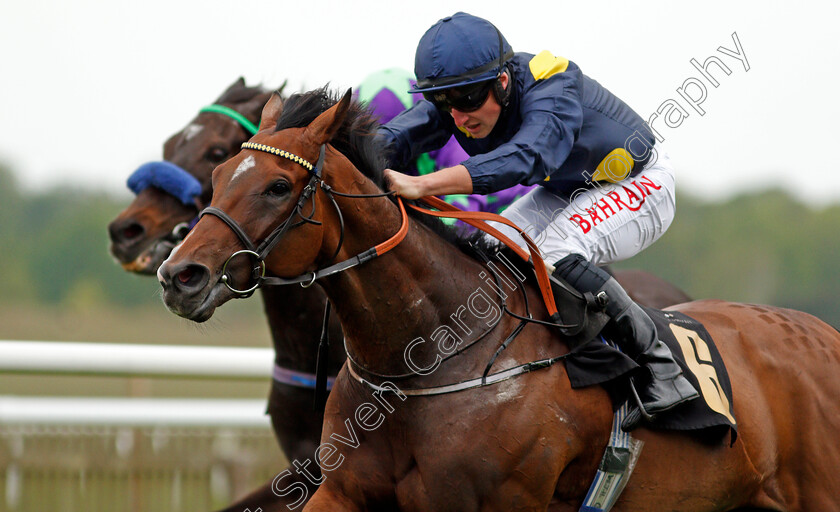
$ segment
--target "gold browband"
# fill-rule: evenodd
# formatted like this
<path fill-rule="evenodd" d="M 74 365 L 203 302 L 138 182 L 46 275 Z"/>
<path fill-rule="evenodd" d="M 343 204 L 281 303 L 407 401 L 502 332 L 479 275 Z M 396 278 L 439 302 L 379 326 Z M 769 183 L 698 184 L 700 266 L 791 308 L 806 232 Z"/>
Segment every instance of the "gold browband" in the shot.
<path fill-rule="evenodd" d="M 267 145 L 249 142 L 244 142 L 241 146 L 242 149 L 249 149 L 261 151 L 280 156 L 288 159 L 302 166 L 312 173 L 314 166 L 310 162 L 302 158 L 287 151 L 283 150 Z"/>

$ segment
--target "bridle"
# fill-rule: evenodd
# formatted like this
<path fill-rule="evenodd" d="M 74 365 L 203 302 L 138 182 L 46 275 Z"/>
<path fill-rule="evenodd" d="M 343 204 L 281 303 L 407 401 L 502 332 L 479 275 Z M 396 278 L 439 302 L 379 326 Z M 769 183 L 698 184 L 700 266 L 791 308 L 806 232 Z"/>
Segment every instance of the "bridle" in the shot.
<path fill-rule="evenodd" d="M 313 165 L 308 161 L 292 153 L 269 145 L 246 142 L 241 145 L 242 149 L 257 150 L 285 158 L 300 165 L 309 172 L 310 178 L 289 216 L 282 222 L 258 244 L 254 243 L 237 222 L 221 209 L 210 206 L 201 211 L 199 216 L 212 215 L 223 221 L 238 237 L 245 249 L 234 252 L 225 262 L 222 268 L 221 282 L 239 298 L 249 297 L 258 288 L 263 285 L 280 285 L 299 284 L 305 288 L 311 286 L 317 279 L 338 273 L 361 264 L 385 253 L 398 245 L 406 235 L 408 229 L 407 214 L 402 202 L 398 201 L 402 217 L 402 223 L 398 232 L 386 241 L 341 262 L 291 278 L 269 277 L 265 275 L 265 259 L 290 229 L 306 224 L 321 225 L 321 222 L 313 219 L 316 212 L 316 204 L 314 196 L 318 189 L 322 190 L 330 200 L 339 218 L 340 230 L 339 241 L 330 262 L 336 258 L 343 244 L 345 228 L 342 214 L 334 196 L 353 198 L 373 198 L 393 195 L 393 192 L 374 194 L 349 194 L 336 191 L 326 184 L 321 176 L 327 145 L 321 145 L 317 163 Z M 231 283 L 232 279 L 228 273 L 227 268 L 231 260 L 240 255 L 252 256 L 255 263 L 251 270 L 252 286 L 244 289 L 235 288 Z M 303 213 L 305 204 L 311 197 L 313 198 L 311 211 L 307 214 Z M 297 216 L 300 220 L 295 222 Z"/>
<path fill-rule="evenodd" d="M 199 113 L 209 112 L 221 114 L 229 117 L 236 121 L 252 136 L 258 132 L 258 127 L 248 119 L 241 113 L 229 107 L 219 104 L 214 104 L 203 107 L 199 111 Z"/>

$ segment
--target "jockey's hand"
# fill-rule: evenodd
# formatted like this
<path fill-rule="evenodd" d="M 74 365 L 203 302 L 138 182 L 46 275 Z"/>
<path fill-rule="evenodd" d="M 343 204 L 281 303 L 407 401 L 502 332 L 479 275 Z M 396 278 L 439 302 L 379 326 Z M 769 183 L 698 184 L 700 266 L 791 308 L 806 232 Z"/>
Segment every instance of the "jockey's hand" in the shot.
<path fill-rule="evenodd" d="M 388 181 L 389 190 L 393 190 L 402 197 L 408 199 L 415 199 L 430 195 L 439 196 L 453 194 L 472 194 L 472 179 L 467 169 L 462 164 L 457 166 L 445 168 L 435 172 L 421 176 L 410 176 L 386 168 L 384 174 Z"/>
<path fill-rule="evenodd" d="M 384 174 L 386 178 L 389 190 L 396 192 L 400 196 L 406 199 L 416 199 L 424 196 L 422 184 L 422 177 L 408 175 L 389 169 L 385 169 Z"/>

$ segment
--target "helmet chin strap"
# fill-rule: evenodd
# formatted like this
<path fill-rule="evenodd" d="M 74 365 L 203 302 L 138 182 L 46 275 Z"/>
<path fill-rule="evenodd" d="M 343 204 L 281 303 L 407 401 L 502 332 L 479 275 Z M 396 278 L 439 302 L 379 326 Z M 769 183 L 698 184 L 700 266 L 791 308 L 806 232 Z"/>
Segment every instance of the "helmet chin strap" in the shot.
<path fill-rule="evenodd" d="M 504 56 L 503 38 L 498 28 L 494 25 L 499 41 L 499 65 L 496 79 L 493 90 L 495 97 L 502 109 L 506 108 L 510 100 L 510 94 L 511 88 L 502 86 L 501 79 L 502 75 L 509 70 L 505 65 Z M 512 77 L 508 73 L 508 87 L 512 79 Z"/>
<path fill-rule="evenodd" d="M 510 102 L 512 91 L 511 83 L 512 77 L 507 66 L 505 66 L 494 84 L 493 93 L 496 100 L 502 108 L 504 110 Z M 508 78 L 507 88 L 502 83 L 501 76 L 506 74 Z"/>

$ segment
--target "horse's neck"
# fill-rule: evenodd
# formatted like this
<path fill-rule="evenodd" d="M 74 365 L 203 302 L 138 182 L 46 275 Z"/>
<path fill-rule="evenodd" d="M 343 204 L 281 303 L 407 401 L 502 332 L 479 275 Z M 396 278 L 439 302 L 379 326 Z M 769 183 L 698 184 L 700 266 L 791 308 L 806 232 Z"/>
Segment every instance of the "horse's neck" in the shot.
<path fill-rule="evenodd" d="M 465 313 L 470 295 L 481 287 L 495 307 L 497 297 L 482 280 L 483 266 L 421 224 L 411 221 L 407 236 L 397 247 L 384 255 L 345 272 L 324 280 L 323 285 L 339 314 L 349 350 L 362 364 L 378 371 L 390 373 L 404 373 L 407 366 L 404 360 L 406 345 L 420 337 L 429 342 L 417 344 L 411 356 L 418 361 L 434 361 L 438 352 L 437 344 L 431 338 L 436 329 L 448 327 L 465 337 L 474 338 L 489 329 L 485 320 Z M 347 229 L 341 259 L 354 255 L 385 240 L 399 229 L 402 219 L 396 206 L 388 199 L 353 199 L 356 203 L 342 202 Z"/>
<path fill-rule="evenodd" d="M 320 340 L 326 296 L 318 287 L 304 289 L 296 285 L 262 287 L 261 292 L 265 313 L 267 317 L 275 355 L 275 362 L 282 367 L 298 371 L 311 373 L 315 371 L 318 347 Z M 329 374 L 335 375 L 345 359 L 340 328 L 334 320 L 330 326 L 330 347 Z"/>

